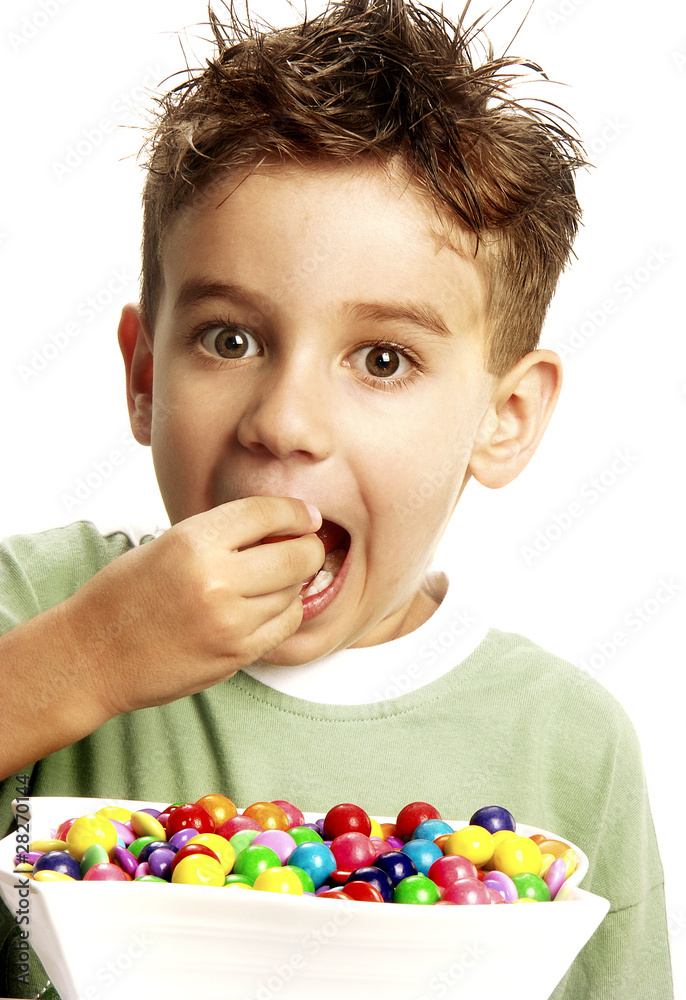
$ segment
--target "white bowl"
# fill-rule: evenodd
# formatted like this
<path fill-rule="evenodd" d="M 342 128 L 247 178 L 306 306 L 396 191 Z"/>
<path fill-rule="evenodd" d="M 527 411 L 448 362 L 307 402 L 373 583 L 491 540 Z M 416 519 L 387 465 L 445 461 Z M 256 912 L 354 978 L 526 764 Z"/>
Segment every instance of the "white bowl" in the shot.
<path fill-rule="evenodd" d="M 64 1000 L 138 1000 L 153 995 L 175 1000 L 215 997 L 225 1000 L 327 1000 L 353 997 L 357 1000 L 427 1000 L 437 996 L 476 1000 L 504 995 L 510 1000 L 546 1000 L 608 911 L 609 901 L 577 887 L 588 868 L 588 858 L 573 844 L 581 862 L 554 902 L 534 905 L 429 906 L 378 904 L 259 892 L 226 891 L 204 886 L 109 882 L 28 882 L 29 941 Z M 168 803 L 82 798 L 38 797 L 30 799 L 30 840 L 43 839 L 66 818 L 92 813 L 111 803 L 133 810 L 146 806 L 163 809 Z M 13 863 L 17 842 L 15 832 L 0 842 L 0 890 L 11 912 L 22 912 Z M 549 832 L 519 823 L 516 830 L 524 835 Z M 457 829 L 467 823 L 450 821 Z"/>

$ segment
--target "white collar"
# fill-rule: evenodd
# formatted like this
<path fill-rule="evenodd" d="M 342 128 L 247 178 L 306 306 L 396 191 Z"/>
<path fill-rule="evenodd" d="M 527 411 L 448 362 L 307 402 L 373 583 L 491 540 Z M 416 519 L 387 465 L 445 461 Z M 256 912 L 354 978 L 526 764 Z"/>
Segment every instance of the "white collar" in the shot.
<path fill-rule="evenodd" d="M 427 590 L 440 603 L 433 615 L 417 629 L 397 639 L 379 645 L 341 650 L 313 662 L 295 666 L 276 666 L 258 661 L 244 668 L 244 672 L 267 686 L 285 694 L 316 703 L 337 704 L 364 704 L 388 700 L 417 689 L 433 681 L 455 667 L 471 653 L 484 638 L 487 628 L 470 609 L 458 605 L 445 572 L 432 572 L 427 578 Z"/>

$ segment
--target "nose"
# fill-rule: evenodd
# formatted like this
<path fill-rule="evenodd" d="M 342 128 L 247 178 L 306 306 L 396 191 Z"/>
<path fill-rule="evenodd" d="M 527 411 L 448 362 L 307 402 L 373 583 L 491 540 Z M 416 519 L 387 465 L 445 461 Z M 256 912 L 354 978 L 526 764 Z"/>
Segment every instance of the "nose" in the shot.
<path fill-rule="evenodd" d="M 246 448 L 255 453 L 269 453 L 281 459 L 297 456 L 320 462 L 331 454 L 333 447 L 333 424 L 331 418 L 331 399 L 327 400 L 327 391 L 305 365 L 294 360 L 276 367 L 269 373 L 262 376 L 256 384 L 253 396 L 249 399 L 238 427 L 238 441 Z"/>

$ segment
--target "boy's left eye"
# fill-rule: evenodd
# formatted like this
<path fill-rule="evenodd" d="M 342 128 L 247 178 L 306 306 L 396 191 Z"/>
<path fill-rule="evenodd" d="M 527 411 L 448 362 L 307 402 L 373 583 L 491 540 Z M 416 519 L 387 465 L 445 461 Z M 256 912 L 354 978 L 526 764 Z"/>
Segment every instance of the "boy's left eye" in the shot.
<path fill-rule="evenodd" d="M 360 370 L 364 370 L 369 374 L 377 378 L 389 378 L 395 375 L 404 375 L 411 367 L 410 362 L 401 352 L 387 345 L 375 345 L 362 348 L 353 354 L 351 360 L 353 365 Z"/>
<path fill-rule="evenodd" d="M 202 344 L 209 353 L 228 360 L 235 360 L 259 354 L 260 346 L 253 336 L 245 328 L 231 324 L 229 325 L 216 325 L 206 330 L 200 339 Z"/>

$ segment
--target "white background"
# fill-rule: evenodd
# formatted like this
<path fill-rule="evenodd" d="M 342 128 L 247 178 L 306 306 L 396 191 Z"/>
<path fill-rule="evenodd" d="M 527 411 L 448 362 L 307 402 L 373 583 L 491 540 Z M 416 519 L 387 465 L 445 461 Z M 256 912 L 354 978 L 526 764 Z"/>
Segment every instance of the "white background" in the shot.
<path fill-rule="evenodd" d="M 470 485 L 439 553 L 464 592 L 464 603 L 478 618 L 525 635 L 589 670 L 614 693 L 633 719 L 641 741 L 664 865 L 677 994 L 686 997 L 686 881 L 681 864 L 684 818 L 684 658 L 682 641 L 686 586 L 683 521 L 686 378 L 682 292 L 684 281 L 684 104 L 686 77 L 686 23 L 679 0 L 655 0 L 635 14 L 618 0 L 538 0 L 512 49 L 541 63 L 550 78 L 567 83 L 551 95 L 572 113 L 596 168 L 578 179 L 586 223 L 546 323 L 542 344 L 564 354 L 564 392 L 543 444 L 522 477 L 504 491 Z M 127 429 L 123 374 L 115 336 L 120 304 L 138 297 L 141 168 L 135 163 L 146 100 L 142 91 L 183 66 L 178 31 L 192 64 L 207 55 L 204 0 L 11 0 L 0 13 L 3 143 L 0 218 L 0 272 L 2 276 L 0 404 L 4 424 L 0 535 L 35 531 L 85 517 L 105 527 L 130 521 L 151 526 L 166 521 L 147 451 L 133 444 Z M 515 0 L 489 31 L 500 51 L 527 9 Z M 257 11 L 280 25 L 292 21 L 288 9 L 260 0 Z M 71 339 L 63 332 L 70 322 L 79 330 Z M 459 5 L 450 2 L 445 12 L 455 17 Z"/>

